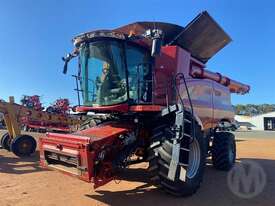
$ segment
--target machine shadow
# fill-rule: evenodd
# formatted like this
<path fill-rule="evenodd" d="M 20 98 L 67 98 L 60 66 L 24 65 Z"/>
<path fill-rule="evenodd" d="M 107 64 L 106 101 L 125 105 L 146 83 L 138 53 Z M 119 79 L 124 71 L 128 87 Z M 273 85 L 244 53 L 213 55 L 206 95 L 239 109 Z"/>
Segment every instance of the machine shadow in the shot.
<path fill-rule="evenodd" d="M 128 190 L 118 191 L 110 191 L 98 189 L 95 194 L 86 194 L 85 196 L 106 204 L 114 206 L 129 205 L 133 206 L 148 205 L 186 205 L 190 206 L 219 205 L 232 205 L 236 203 L 243 205 L 258 205 L 260 201 L 269 202 L 271 206 L 274 199 L 271 194 L 275 191 L 275 184 L 267 184 L 270 182 L 275 182 L 275 178 L 273 174 L 275 170 L 275 160 L 242 158 L 237 161 L 236 165 L 241 163 L 238 161 L 243 161 L 247 160 L 255 162 L 262 166 L 267 176 L 268 182 L 264 189 L 264 191 L 257 196 L 251 199 L 242 199 L 232 193 L 228 187 L 227 178 L 227 172 L 215 170 L 210 163 L 206 165 L 204 180 L 199 190 L 193 196 L 185 198 L 175 197 L 168 194 L 159 189 L 156 188 L 150 184 L 147 169 L 129 169 L 122 175 L 121 179 L 127 181 L 136 181 L 145 183 L 140 186 Z M 215 197 L 215 202 L 213 202 L 213 197 Z"/>
<path fill-rule="evenodd" d="M 29 173 L 45 171 L 46 169 L 41 168 L 39 164 L 39 151 L 36 151 L 32 156 L 28 157 L 22 158 L 11 156 L 0 156 L 0 173 L 20 174 L 25 174 Z"/>

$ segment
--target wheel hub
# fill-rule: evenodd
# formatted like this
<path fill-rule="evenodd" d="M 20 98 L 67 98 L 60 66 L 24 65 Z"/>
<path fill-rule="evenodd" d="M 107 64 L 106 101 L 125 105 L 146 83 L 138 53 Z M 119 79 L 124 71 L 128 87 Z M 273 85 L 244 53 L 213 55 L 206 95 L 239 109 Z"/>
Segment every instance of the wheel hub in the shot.
<path fill-rule="evenodd" d="M 191 179 L 192 178 L 196 175 L 199 169 L 201 160 L 201 152 L 199 142 L 198 143 L 197 139 L 194 139 L 192 143 L 190 144 L 189 161 L 186 176 Z"/>

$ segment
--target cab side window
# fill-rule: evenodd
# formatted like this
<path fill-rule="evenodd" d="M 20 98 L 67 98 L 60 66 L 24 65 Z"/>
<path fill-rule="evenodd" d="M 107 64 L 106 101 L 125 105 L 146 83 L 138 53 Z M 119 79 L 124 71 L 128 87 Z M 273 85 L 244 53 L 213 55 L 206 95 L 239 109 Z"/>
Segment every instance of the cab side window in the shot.
<path fill-rule="evenodd" d="M 126 52 L 126 56 L 128 71 L 129 94 L 130 101 L 134 102 L 135 103 L 142 103 L 151 102 L 152 98 L 152 71 L 150 62 L 151 62 L 149 53 L 143 49 L 138 48 L 134 46 L 128 45 L 127 44 Z"/>

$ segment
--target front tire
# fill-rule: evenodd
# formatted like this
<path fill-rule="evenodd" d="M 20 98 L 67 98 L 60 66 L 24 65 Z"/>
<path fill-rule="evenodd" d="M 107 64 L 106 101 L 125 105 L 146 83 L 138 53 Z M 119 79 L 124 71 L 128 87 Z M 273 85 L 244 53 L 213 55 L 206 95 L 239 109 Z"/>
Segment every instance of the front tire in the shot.
<path fill-rule="evenodd" d="M 212 159 L 213 165 L 216 169 L 226 171 L 228 171 L 234 166 L 236 157 L 236 147 L 235 138 L 234 134 L 233 134 L 229 132 L 216 132 L 214 136 L 211 153 L 212 151 Z"/>
<path fill-rule="evenodd" d="M 156 186 L 162 188 L 170 194 L 177 196 L 189 196 L 195 193 L 199 188 L 203 178 L 205 163 L 205 144 L 202 132 L 200 128 L 196 123 L 195 127 L 195 137 L 194 141 L 190 144 L 189 161 L 186 173 L 186 178 L 184 182 L 180 178 L 180 166 L 178 166 L 176 176 L 174 181 L 168 179 L 169 166 L 172 158 L 172 151 L 171 128 L 166 124 L 157 127 L 153 130 L 153 134 L 151 148 L 148 160 L 149 160 L 149 170 L 151 179 Z M 187 132 L 187 131 L 191 134 L 191 129 L 184 131 Z"/>

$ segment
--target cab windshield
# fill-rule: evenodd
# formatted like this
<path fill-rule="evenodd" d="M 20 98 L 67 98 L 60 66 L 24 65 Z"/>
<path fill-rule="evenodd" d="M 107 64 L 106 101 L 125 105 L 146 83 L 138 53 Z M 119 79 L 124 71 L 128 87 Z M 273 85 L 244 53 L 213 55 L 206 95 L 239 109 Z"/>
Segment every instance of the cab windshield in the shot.
<path fill-rule="evenodd" d="M 151 67 L 149 63 L 150 61 L 150 55 L 142 49 L 136 47 L 131 45 L 126 45 L 126 49 L 123 42 L 114 40 L 103 40 L 101 41 L 92 42 L 81 47 L 80 52 L 81 80 L 81 85 L 83 93 L 83 103 L 87 106 L 105 106 L 118 104 L 129 101 L 134 104 L 140 102 L 147 102 L 151 101 L 152 80 Z"/>

